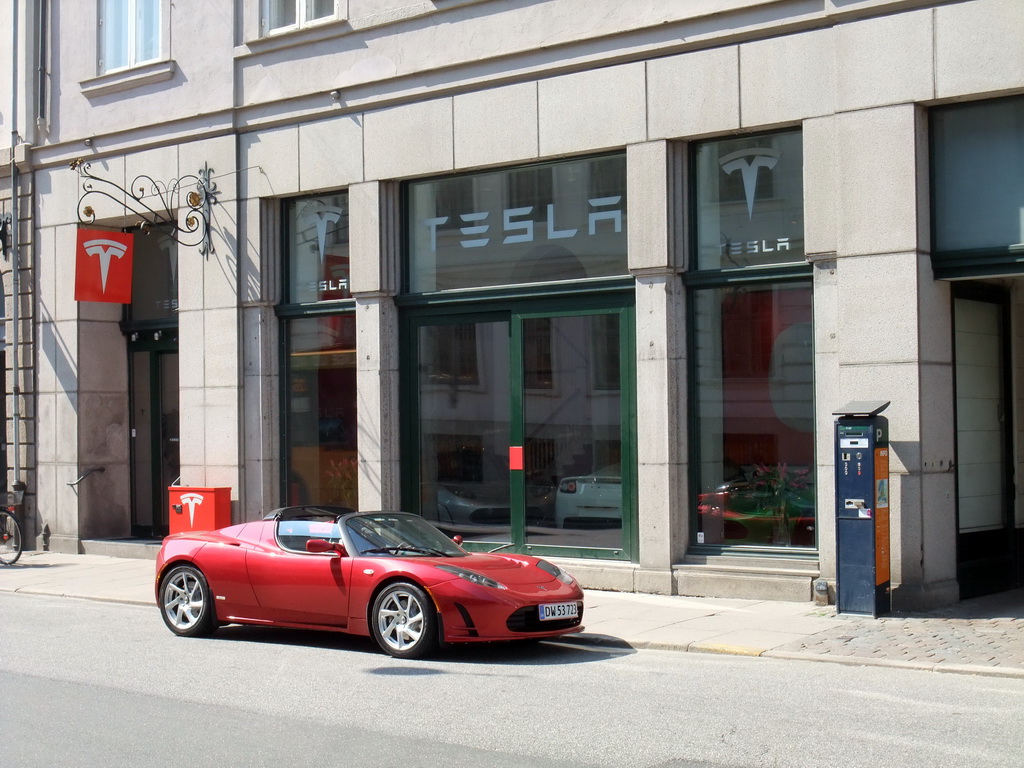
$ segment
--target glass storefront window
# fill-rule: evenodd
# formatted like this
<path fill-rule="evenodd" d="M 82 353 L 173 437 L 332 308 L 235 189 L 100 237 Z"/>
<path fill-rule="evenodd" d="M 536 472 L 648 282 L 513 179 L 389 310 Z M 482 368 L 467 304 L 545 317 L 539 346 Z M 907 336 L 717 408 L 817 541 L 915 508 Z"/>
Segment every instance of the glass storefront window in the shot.
<path fill-rule="evenodd" d="M 626 226 L 625 155 L 558 162 L 525 168 L 469 174 L 408 184 L 407 242 L 409 247 L 408 292 L 417 293 L 627 275 Z"/>
<path fill-rule="evenodd" d="M 300 318 L 285 321 L 287 351 L 286 368 L 286 402 L 287 504 L 334 504 L 358 508 L 357 481 L 357 433 L 356 412 L 355 317 L 351 315 L 335 315 L 326 317 Z"/>
<path fill-rule="evenodd" d="M 814 437 L 812 291 L 809 283 L 784 284 L 706 289 L 695 292 L 695 374 L 697 382 L 697 451 L 699 490 L 697 501 L 697 544 L 815 547 Z"/>
<path fill-rule="evenodd" d="M 348 195 L 344 193 L 287 202 L 287 251 L 288 303 L 298 304 L 351 298 L 349 263 L 349 236 Z"/>
<path fill-rule="evenodd" d="M 994 249 L 1024 250 L 1024 143 L 1024 96 L 1005 99 L 935 108 L 930 112 L 933 151 L 934 247 L 936 252 Z"/>
<path fill-rule="evenodd" d="M 703 142 L 697 145 L 695 155 L 696 194 L 697 268 L 703 270 L 731 269 L 798 262 L 804 261 L 802 176 L 803 172 L 802 137 L 800 131 L 792 131 Z"/>

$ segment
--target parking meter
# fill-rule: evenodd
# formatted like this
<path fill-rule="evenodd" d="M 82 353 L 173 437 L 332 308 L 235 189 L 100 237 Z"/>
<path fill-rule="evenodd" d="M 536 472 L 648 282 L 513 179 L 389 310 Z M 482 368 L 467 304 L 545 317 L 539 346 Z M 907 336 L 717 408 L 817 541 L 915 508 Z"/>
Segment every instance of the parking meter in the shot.
<path fill-rule="evenodd" d="M 891 612 L 891 606 L 888 421 L 880 414 L 890 403 L 854 401 L 835 412 L 835 461 L 837 572 L 836 600 L 837 612 L 877 616 Z"/>

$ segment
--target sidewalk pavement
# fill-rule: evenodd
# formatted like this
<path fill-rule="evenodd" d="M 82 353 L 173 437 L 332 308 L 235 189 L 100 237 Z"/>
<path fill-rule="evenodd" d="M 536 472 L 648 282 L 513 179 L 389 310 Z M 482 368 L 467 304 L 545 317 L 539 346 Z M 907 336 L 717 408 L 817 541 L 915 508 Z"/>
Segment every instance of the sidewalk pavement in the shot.
<path fill-rule="evenodd" d="M 953 607 L 928 613 L 890 616 L 879 618 L 835 614 L 834 608 L 805 603 L 634 594 L 586 590 L 583 634 L 566 636 L 567 642 L 630 648 L 644 648 L 808 660 L 1018 678 L 1024 680 L 1024 588 L 963 602 Z M 26 551 L 13 567 L 0 566 L 0 592 L 66 597 L 154 606 L 154 562 L 150 560 Z"/>

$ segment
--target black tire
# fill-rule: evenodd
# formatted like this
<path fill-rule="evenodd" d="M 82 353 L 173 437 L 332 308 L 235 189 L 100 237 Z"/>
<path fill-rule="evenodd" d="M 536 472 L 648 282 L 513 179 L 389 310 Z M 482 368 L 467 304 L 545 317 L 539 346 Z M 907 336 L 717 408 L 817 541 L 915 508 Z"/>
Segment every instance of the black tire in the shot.
<path fill-rule="evenodd" d="M 23 542 L 20 524 L 15 516 L 6 510 L 0 510 L 0 563 L 7 565 L 13 565 L 20 557 L 23 547 Z"/>
<path fill-rule="evenodd" d="M 177 635 L 187 637 L 200 637 L 207 636 L 213 632 L 216 626 L 211 592 L 204 576 L 198 569 L 189 565 L 180 565 L 172 568 L 162 579 L 159 592 L 159 604 L 162 618 L 169 629 Z"/>
<path fill-rule="evenodd" d="M 374 600 L 370 618 L 371 631 L 374 639 L 383 651 L 396 658 L 409 659 L 419 659 L 434 653 L 438 647 L 438 620 L 433 602 L 421 587 L 408 582 L 398 582 L 385 587 Z"/>

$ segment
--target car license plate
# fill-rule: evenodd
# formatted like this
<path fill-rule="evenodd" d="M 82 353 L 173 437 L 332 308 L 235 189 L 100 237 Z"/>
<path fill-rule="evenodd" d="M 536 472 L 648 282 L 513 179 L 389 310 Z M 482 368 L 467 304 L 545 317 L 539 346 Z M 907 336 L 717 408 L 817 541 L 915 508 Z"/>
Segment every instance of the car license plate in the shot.
<path fill-rule="evenodd" d="M 578 613 L 578 605 L 575 601 L 565 603 L 543 604 L 538 606 L 539 610 L 539 619 L 543 621 L 573 618 L 577 617 Z"/>

